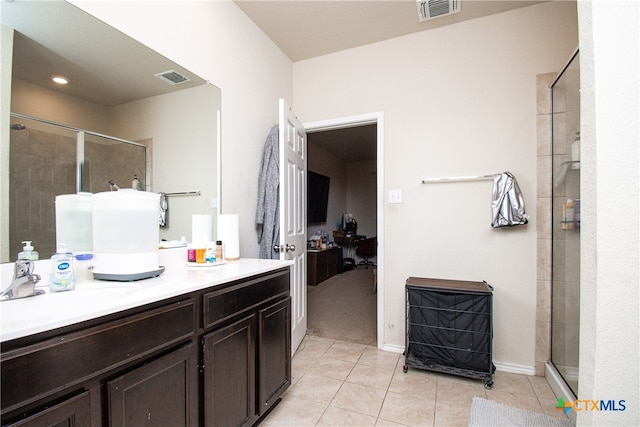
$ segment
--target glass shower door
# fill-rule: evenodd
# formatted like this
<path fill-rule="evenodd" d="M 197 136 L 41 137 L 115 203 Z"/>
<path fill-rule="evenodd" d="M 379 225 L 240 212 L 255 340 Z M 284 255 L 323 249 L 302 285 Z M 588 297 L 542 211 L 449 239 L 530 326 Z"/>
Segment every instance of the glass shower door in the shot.
<path fill-rule="evenodd" d="M 580 303 L 580 98 L 579 53 L 577 52 L 552 86 L 553 170 L 552 209 L 552 281 L 551 336 L 551 362 L 577 397 L 578 393 Z"/>

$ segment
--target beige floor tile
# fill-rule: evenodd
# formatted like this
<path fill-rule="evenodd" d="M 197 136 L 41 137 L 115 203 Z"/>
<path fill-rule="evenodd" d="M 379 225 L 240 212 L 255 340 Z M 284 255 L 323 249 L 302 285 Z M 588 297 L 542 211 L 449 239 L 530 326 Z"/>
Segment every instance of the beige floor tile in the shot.
<path fill-rule="evenodd" d="M 385 394 L 384 390 L 377 389 L 356 384 L 345 382 L 334 398 L 330 405 L 336 407 L 353 411 L 372 416 L 377 416 L 384 400 Z"/>
<path fill-rule="evenodd" d="M 342 385 L 343 381 L 336 379 L 307 373 L 290 389 L 289 394 L 297 397 L 327 405 L 330 403 Z"/>
<path fill-rule="evenodd" d="M 386 391 L 391 381 L 393 374 L 393 370 L 364 365 L 358 363 L 353 369 L 346 380 L 348 382 L 384 390 Z"/>
<path fill-rule="evenodd" d="M 341 380 L 345 380 L 351 372 L 355 365 L 355 362 L 336 359 L 324 355 L 324 356 L 317 360 L 314 366 L 309 368 L 308 373 L 324 376 Z"/>
<path fill-rule="evenodd" d="M 399 423 L 410 426 L 433 426 L 435 411 L 435 402 L 432 400 L 427 400 L 400 394 L 389 392 L 386 395 L 384 403 L 380 412 L 379 418 Z"/>
<path fill-rule="evenodd" d="M 529 376 L 527 377 L 536 395 L 540 401 L 545 400 L 551 400 L 556 401 L 557 399 L 553 391 L 545 378 L 540 376 Z"/>
<path fill-rule="evenodd" d="M 298 427 L 315 426 L 325 411 L 327 407 L 326 405 L 313 402 L 293 396 L 289 396 L 282 400 L 265 419 L 263 424 L 276 427 L 285 426 L 293 426 Z"/>
<path fill-rule="evenodd" d="M 435 421 L 434 426 L 439 427 L 464 427 L 468 426 L 468 422 L 470 409 L 470 405 L 462 405 L 436 402 Z"/>
<path fill-rule="evenodd" d="M 484 381 L 452 375 L 439 374 L 437 381 L 437 392 L 436 401 L 442 403 L 450 404 L 458 402 L 470 405 L 474 396 L 485 398 L 487 399 L 484 386 Z"/>
<path fill-rule="evenodd" d="M 406 427 L 406 425 L 404 424 L 398 423 L 388 420 L 386 420 L 378 418 L 375 425 L 377 427 Z"/>
<path fill-rule="evenodd" d="M 493 376 L 494 385 L 488 393 L 492 391 L 508 392 L 514 394 L 530 395 L 534 393 L 531 385 L 526 375 L 521 375 L 505 372 L 498 371 Z"/>
<path fill-rule="evenodd" d="M 472 399 L 476 396 L 497 401 L 504 404 L 553 416 L 564 416 L 555 407 L 557 400 L 545 378 L 508 373 L 499 371 L 493 375 L 494 385 L 490 391 L 484 388 L 485 381 L 409 367 L 407 374 L 403 372 L 404 356 L 379 350 L 375 347 L 316 337 L 306 337 L 293 359 L 292 366 L 293 384 L 285 393 L 282 401 L 262 423 L 265 427 L 317 425 L 322 426 L 381 426 L 391 427 L 414 426 L 466 426 Z"/>
<path fill-rule="evenodd" d="M 298 349 L 296 353 L 301 352 L 314 352 L 320 355 L 324 353 L 336 341 L 334 339 L 312 336 L 306 336 L 303 340 Z"/>
<path fill-rule="evenodd" d="M 430 373 L 426 371 L 416 372 L 410 370 L 406 373 L 396 370 L 388 390 L 391 392 L 413 396 L 425 399 L 436 400 L 437 380 L 437 375 Z"/>
<path fill-rule="evenodd" d="M 318 422 L 317 426 L 330 426 L 343 427 L 347 426 L 360 427 L 366 427 L 370 426 L 372 427 L 376 425 L 376 417 L 363 414 L 335 407 L 329 407 L 325 412 Z"/>
<path fill-rule="evenodd" d="M 380 350 L 374 347 L 368 346 L 357 363 L 381 368 L 390 369 L 395 369 L 397 365 L 401 355 L 399 354 Z"/>
<path fill-rule="evenodd" d="M 332 358 L 342 360 L 350 361 L 355 363 L 359 360 L 367 346 L 360 344 L 350 343 L 342 341 L 335 341 L 331 346 L 326 352 L 325 355 Z"/>

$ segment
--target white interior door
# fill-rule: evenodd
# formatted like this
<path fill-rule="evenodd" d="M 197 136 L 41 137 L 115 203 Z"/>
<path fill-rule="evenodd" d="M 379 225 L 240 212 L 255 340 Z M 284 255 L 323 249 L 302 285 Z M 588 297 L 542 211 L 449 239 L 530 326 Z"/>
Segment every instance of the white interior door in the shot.
<path fill-rule="evenodd" d="M 306 284 L 307 280 L 306 245 L 306 179 L 307 157 L 306 131 L 291 109 L 284 100 L 280 98 L 279 105 L 280 185 L 280 258 L 284 260 L 293 260 L 294 264 L 292 268 L 291 281 L 292 311 L 292 355 L 296 351 L 306 333 L 307 325 L 307 305 Z"/>

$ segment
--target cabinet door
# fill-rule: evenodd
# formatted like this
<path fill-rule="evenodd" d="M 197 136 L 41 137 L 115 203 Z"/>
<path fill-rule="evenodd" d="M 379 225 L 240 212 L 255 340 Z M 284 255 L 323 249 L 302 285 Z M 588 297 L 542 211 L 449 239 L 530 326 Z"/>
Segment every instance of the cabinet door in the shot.
<path fill-rule="evenodd" d="M 258 343 L 259 353 L 259 410 L 261 416 L 274 403 L 291 383 L 291 297 L 259 311 L 259 339 Z"/>
<path fill-rule="evenodd" d="M 227 326 L 214 331 L 204 336 L 203 342 L 205 426 L 236 426 L 251 425 L 257 420 L 256 405 L 256 338 L 257 316 L 253 314 Z"/>
<path fill-rule="evenodd" d="M 198 394 L 197 373 L 197 357 L 194 345 L 188 345 L 112 380 L 107 383 L 110 426 L 194 426 L 198 425 L 197 414 Z"/>
<path fill-rule="evenodd" d="M 13 427 L 47 427 L 51 426 L 58 427 L 73 427 L 90 426 L 90 401 L 88 391 L 58 404 L 47 408 L 27 418 L 9 425 Z"/>

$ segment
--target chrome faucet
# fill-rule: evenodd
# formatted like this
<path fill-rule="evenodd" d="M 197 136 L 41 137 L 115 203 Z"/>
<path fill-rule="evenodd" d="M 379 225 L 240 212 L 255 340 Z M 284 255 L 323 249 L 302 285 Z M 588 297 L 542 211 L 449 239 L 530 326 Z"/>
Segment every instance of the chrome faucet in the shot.
<path fill-rule="evenodd" d="M 14 268 L 14 275 L 10 286 L 1 293 L 0 300 L 8 300 L 29 297 L 39 295 L 45 293 L 44 290 L 39 289 L 35 290 L 35 286 L 42 278 L 37 274 L 32 274 L 35 266 L 33 262 L 29 260 L 16 260 Z"/>

